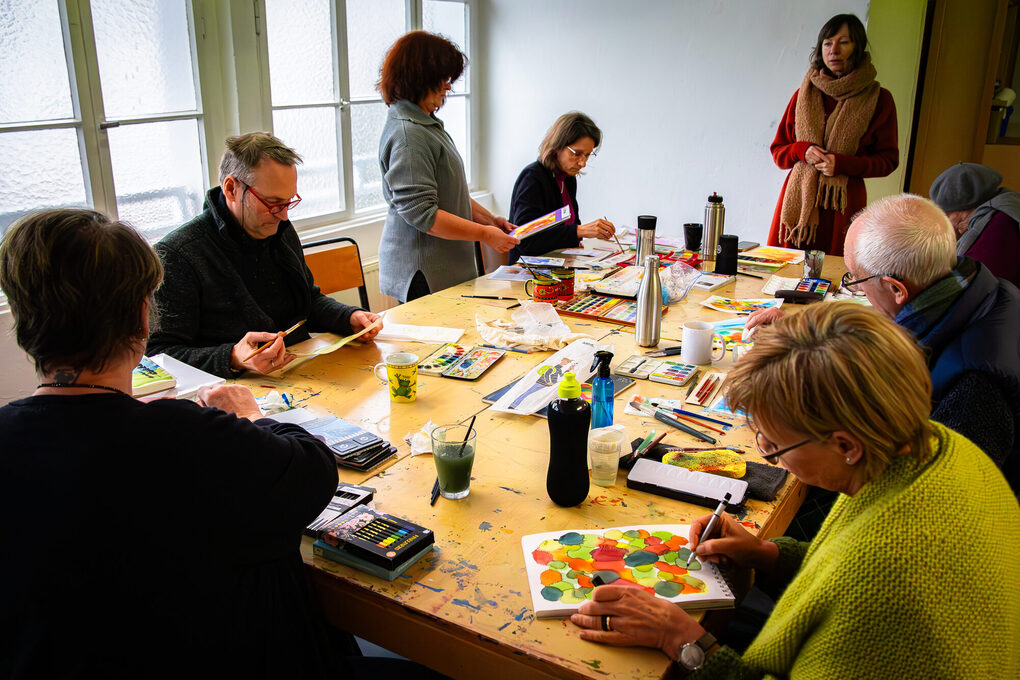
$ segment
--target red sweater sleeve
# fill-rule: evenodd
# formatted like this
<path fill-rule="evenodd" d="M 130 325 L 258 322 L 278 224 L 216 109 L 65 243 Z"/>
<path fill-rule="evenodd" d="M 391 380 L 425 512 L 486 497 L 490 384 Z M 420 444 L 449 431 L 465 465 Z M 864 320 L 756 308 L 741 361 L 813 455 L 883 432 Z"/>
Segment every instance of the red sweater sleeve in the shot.
<path fill-rule="evenodd" d="M 847 155 L 835 154 L 835 174 L 861 178 L 868 177 L 885 177 L 896 169 L 899 160 L 897 124 L 895 104 L 891 95 L 886 89 L 881 88 L 874 116 L 862 139 L 857 155 Z"/>
<path fill-rule="evenodd" d="M 794 92 L 787 106 L 770 148 L 775 164 L 782 169 L 791 169 L 799 161 L 804 160 L 805 151 L 813 145 L 809 142 L 801 142 L 795 140 L 795 115 L 799 89 Z"/>

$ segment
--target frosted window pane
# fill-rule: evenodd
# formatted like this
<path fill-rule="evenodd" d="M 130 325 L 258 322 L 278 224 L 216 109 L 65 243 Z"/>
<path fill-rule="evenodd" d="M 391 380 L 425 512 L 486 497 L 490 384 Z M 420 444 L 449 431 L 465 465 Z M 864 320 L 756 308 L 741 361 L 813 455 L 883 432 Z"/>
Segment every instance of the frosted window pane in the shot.
<path fill-rule="evenodd" d="M 6 123 L 71 118 L 73 114 L 69 82 L 57 2 L 53 0 L 0 0 L 0 100 L 0 122 Z"/>
<path fill-rule="evenodd" d="M 335 51 L 333 36 L 334 21 L 331 17 L 330 0 L 266 0 L 266 17 L 272 99 L 273 106 L 335 102 L 337 97 L 334 91 Z"/>
<path fill-rule="evenodd" d="M 470 57 L 466 40 L 467 6 L 460 2 L 449 2 L 438 0 L 424 0 L 423 5 L 423 26 L 424 30 L 441 35 L 451 41 L 463 52 Z M 453 86 L 453 92 L 467 92 L 468 75 L 467 69 Z"/>
<path fill-rule="evenodd" d="M 405 33 L 405 0 L 347 0 L 347 20 L 348 66 L 350 81 L 351 98 L 379 97 L 376 87 L 385 53 L 397 38 Z"/>
<path fill-rule="evenodd" d="M 119 218 L 129 223 L 152 241 L 195 216 L 201 211 L 204 198 L 204 188 L 199 139 L 199 127 L 196 120 L 173 121 L 120 126 L 109 130 L 109 141 Z"/>
<path fill-rule="evenodd" d="M 467 98 L 460 96 L 448 96 L 445 104 L 435 115 L 443 121 L 446 130 L 453 140 L 464 162 L 465 173 L 470 185 L 471 169 L 471 155 L 468 143 Z"/>
<path fill-rule="evenodd" d="M 197 110 L 197 103 L 187 11 L 183 0 L 92 0 L 91 5 L 106 119 Z"/>
<path fill-rule="evenodd" d="M 303 157 L 303 163 L 298 166 L 298 192 L 302 198 L 302 203 L 288 213 L 291 220 L 338 212 L 344 210 L 344 198 L 341 189 L 341 170 L 338 164 L 338 145 L 339 127 L 337 123 L 337 109 L 333 107 L 299 109 L 273 111 L 274 134 Z"/>
<path fill-rule="evenodd" d="M 84 178 L 79 152 L 77 133 L 73 128 L 0 133 L 0 158 L 6 159 L 4 171 L 0 173 L 0 233 L 4 232 L 15 221 L 26 214 L 40 209 L 58 207 L 87 207 L 87 201 Z"/>
<path fill-rule="evenodd" d="M 379 142 L 387 114 L 387 107 L 381 103 L 355 104 L 351 106 L 353 147 L 353 177 L 356 212 L 386 205 L 381 192 L 382 182 L 378 156 Z"/>

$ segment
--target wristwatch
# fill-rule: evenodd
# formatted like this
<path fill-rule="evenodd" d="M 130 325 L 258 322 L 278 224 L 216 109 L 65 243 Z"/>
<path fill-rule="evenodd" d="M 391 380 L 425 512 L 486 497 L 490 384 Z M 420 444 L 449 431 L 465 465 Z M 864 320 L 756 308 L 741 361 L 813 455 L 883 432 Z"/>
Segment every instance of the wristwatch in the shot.
<path fill-rule="evenodd" d="M 704 665 L 708 651 L 717 644 L 716 638 L 710 633 L 706 632 L 703 636 L 696 641 L 686 644 L 681 648 L 679 656 L 676 660 L 678 664 L 688 671 L 693 671 L 701 668 Z"/>

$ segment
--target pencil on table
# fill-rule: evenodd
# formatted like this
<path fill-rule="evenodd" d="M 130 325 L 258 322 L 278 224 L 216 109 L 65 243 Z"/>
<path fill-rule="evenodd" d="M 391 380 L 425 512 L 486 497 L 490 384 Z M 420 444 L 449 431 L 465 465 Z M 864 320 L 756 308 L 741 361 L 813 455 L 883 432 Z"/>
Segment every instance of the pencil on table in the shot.
<path fill-rule="evenodd" d="M 275 339 L 268 342 L 259 347 L 246 357 L 243 361 L 247 362 L 255 356 L 259 354 L 274 343 Z M 287 336 L 301 326 L 306 320 L 301 320 L 289 329 L 285 331 L 278 332 L 276 337 L 285 337 Z"/>

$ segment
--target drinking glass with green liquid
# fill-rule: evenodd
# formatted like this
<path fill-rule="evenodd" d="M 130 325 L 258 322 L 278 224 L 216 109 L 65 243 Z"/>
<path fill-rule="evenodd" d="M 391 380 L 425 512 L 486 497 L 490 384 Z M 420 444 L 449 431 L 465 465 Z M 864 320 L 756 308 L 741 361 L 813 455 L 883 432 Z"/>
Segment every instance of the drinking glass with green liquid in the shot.
<path fill-rule="evenodd" d="M 432 450 L 438 476 L 441 496 L 448 499 L 461 499 L 469 496 L 469 487 L 476 446 L 476 431 L 466 425 L 443 425 L 435 428 L 432 433 Z"/>

